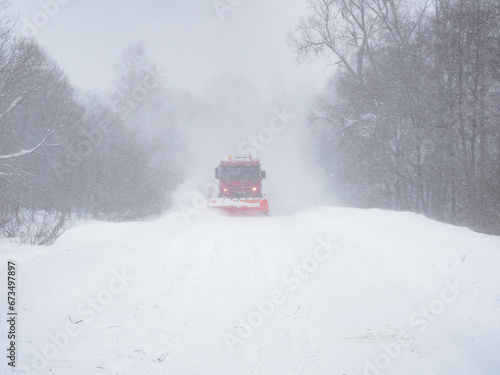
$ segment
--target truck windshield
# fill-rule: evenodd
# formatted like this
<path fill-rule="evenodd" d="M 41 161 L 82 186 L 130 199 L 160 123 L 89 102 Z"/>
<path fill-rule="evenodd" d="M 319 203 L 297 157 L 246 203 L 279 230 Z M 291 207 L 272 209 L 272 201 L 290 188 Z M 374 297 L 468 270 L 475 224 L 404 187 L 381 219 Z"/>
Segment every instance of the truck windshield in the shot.
<path fill-rule="evenodd" d="M 225 166 L 220 166 L 220 171 L 221 179 L 225 181 L 241 181 L 260 180 L 260 169 L 258 165 L 243 165 Z"/>

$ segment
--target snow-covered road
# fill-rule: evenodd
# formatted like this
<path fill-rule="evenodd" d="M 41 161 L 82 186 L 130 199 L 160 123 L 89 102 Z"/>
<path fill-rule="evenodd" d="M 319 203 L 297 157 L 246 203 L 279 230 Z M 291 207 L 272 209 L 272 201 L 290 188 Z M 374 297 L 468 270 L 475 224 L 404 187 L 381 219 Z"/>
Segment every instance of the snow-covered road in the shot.
<path fill-rule="evenodd" d="M 434 222 L 414 214 L 327 207 L 321 207 L 282 217 L 234 218 L 206 211 L 186 221 L 176 212 L 154 222 L 113 224 L 91 223 L 68 231 L 50 248 L 29 248 L 2 245 L 0 279 L 5 279 L 7 258 L 18 261 L 18 366 L 16 372 L 8 370 L 5 359 L 0 365 L 8 373 L 31 374 L 270 374 L 347 374 L 434 374 L 467 375 L 500 373 L 500 238 L 477 234 L 468 230 Z M 1 330 L 3 346 L 7 346 L 6 326 Z"/>

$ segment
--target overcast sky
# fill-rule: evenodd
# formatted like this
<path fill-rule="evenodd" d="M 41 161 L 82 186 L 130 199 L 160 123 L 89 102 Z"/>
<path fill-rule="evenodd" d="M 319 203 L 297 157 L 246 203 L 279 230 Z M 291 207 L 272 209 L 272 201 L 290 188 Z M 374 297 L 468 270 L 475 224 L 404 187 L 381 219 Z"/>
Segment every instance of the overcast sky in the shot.
<path fill-rule="evenodd" d="M 12 9 L 19 16 L 18 33 L 31 34 L 36 30 L 36 38 L 59 63 L 78 87 L 85 89 L 103 91 L 110 87 L 113 68 L 121 53 L 129 44 L 143 41 L 147 43 L 151 59 L 168 72 L 171 86 L 193 90 L 199 92 L 215 77 L 228 72 L 247 79 L 266 92 L 272 92 L 277 86 L 291 91 L 300 85 L 319 90 L 326 79 L 322 64 L 296 66 L 293 51 L 285 42 L 286 32 L 296 25 L 298 19 L 306 10 L 304 0 L 220 0 L 219 5 L 227 2 L 238 3 L 231 12 L 224 12 L 222 20 L 214 6 L 214 0 L 23 0 L 16 0 Z M 58 3 L 58 8 L 53 5 L 44 10 L 42 5 Z"/>
<path fill-rule="evenodd" d="M 332 71 L 324 71 L 324 63 L 296 65 L 293 49 L 286 44 L 286 33 L 297 25 L 299 18 L 307 14 L 305 0 L 215 0 L 222 4 L 241 4 L 220 16 L 214 6 L 214 0 L 16 0 L 12 10 L 19 16 L 17 32 L 23 35 L 36 34 L 36 38 L 67 73 L 74 84 L 79 88 L 105 94 L 111 87 L 116 62 L 121 58 L 122 51 L 132 43 L 146 42 L 151 60 L 161 67 L 168 76 L 167 86 L 191 91 L 211 99 L 215 95 L 230 97 L 211 119 L 204 117 L 189 125 L 182 123 L 182 130 L 189 142 L 188 153 L 202 156 L 192 168 L 189 184 L 201 188 L 221 158 L 239 151 L 239 146 L 262 132 L 270 123 L 276 112 L 286 111 L 296 116 L 292 123 L 259 153 L 269 174 L 265 189 L 269 196 L 282 197 L 273 201 L 273 211 L 282 212 L 295 208 L 292 203 L 306 205 L 316 203 L 317 197 L 326 196 L 314 166 L 309 161 L 312 152 L 303 153 L 306 119 L 313 96 L 319 93 Z"/>

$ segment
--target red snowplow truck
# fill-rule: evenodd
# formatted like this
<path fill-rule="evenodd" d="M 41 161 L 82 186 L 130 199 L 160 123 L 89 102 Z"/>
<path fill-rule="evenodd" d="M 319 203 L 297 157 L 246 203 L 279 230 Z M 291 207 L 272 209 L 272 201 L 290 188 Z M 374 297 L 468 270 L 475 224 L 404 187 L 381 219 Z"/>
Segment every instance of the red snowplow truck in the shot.
<path fill-rule="evenodd" d="M 215 170 L 215 178 L 219 180 L 219 189 L 218 198 L 210 197 L 209 204 L 210 207 L 222 209 L 232 214 L 252 215 L 265 214 L 269 213 L 268 201 L 262 193 L 262 179 L 266 177 L 266 173 L 261 168 L 259 159 L 250 156 L 229 156 L 221 161 L 220 165 Z"/>

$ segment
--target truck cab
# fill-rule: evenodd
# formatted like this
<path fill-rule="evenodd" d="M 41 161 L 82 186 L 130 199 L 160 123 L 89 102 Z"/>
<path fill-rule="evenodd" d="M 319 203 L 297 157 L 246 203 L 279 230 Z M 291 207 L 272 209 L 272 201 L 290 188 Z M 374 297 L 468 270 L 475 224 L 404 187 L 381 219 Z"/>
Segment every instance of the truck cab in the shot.
<path fill-rule="evenodd" d="M 262 180 L 267 174 L 261 169 L 260 160 L 251 156 L 244 157 L 235 157 L 229 156 L 221 161 L 221 164 L 215 169 L 215 176 L 219 181 L 219 197 L 237 198 L 252 197 L 262 197 Z"/>

